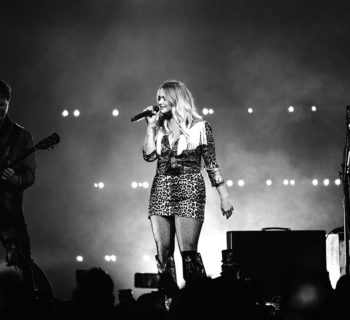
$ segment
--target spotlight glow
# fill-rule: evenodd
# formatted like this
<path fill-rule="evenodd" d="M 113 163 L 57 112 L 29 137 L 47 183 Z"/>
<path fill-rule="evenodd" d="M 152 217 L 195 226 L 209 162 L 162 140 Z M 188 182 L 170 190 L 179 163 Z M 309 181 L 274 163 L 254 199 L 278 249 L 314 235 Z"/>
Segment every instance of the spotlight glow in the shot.
<path fill-rule="evenodd" d="M 316 186 L 318 185 L 318 179 L 313 179 L 312 182 L 313 185 Z"/>
<path fill-rule="evenodd" d="M 63 110 L 62 112 L 62 116 L 65 117 L 67 117 L 69 114 L 68 110 Z"/>
<path fill-rule="evenodd" d="M 115 256 L 114 254 L 110 256 L 110 261 L 114 262 L 118 261 L 117 260 L 116 254 Z"/>
<path fill-rule="evenodd" d="M 103 189 L 104 187 L 104 183 L 103 182 L 99 182 L 98 184 L 98 188 Z"/>
<path fill-rule="evenodd" d="M 104 259 L 108 262 L 112 261 L 111 260 L 111 257 L 109 255 L 105 255 Z"/>
<path fill-rule="evenodd" d="M 289 183 L 289 180 L 285 179 L 284 178 L 283 183 L 286 187 Z"/>
<path fill-rule="evenodd" d="M 266 179 L 266 184 L 267 186 L 271 186 L 272 184 L 272 180 L 268 179 L 267 181 Z"/>
<path fill-rule="evenodd" d="M 84 259 L 82 255 L 81 257 L 80 255 L 76 257 L 76 261 L 79 262 L 83 262 Z"/>
<path fill-rule="evenodd" d="M 75 117 L 79 117 L 80 116 L 80 112 L 77 108 L 76 110 L 74 110 L 73 114 Z"/>
<path fill-rule="evenodd" d="M 295 111 L 294 107 L 292 106 L 291 105 L 288 109 L 288 113 L 289 112 L 291 113 Z"/>
<path fill-rule="evenodd" d="M 134 182 L 131 183 L 131 187 L 134 189 L 136 189 L 138 187 L 138 183 L 134 181 Z"/>
<path fill-rule="evenodd" d="M 291 180 L 289 181 L 290 185 L 294 186 L 295 184 L 295 180 Z"/>
<path fill-rule="evenodd" d="M 243 187 L 245 185 L 245 181 L 243 179 L 239 179 L 241 180 L 238 180 L 238 186 Z"/>
<path fill-rule="evenodd" d="M 149 183 L 145 181 L 145 182 L 142 183 L 143 188 L 145 188 L 145 189 L 149 187 Z"/>
<path fill-rule="evenodd" d="M 209 111 L 207 108 L 203 108 L 202 111 L 203 114 L 206 115 L 210 112 Z"/>
<path fill-rule="evenodd" d="M 146 254 L 143 256 L 143 261 L 146 262 L 150 262 L 151 260 L 150 256 Z"/>
<path fill-rule="evenodd" d="M 226 184 L 228 187 L 232 187 L 233 185 L 233 181 L 232 180 L 228 180 L 227 179 Z"/>
<path fill-rule="evenodd" d="M 116 117 L 120 114 L 119 113 L 118 109 L 115 109 L 112 111 L 112 115 L 115 117 Z"/>
<path fill-rule="evenodd" d="M 311 109 L 314 113 L 317 109 L 316 106 L 312 106 Z"/>
<path fill-rule="evenodd" d="M 209 114 L 213 114 L 214 112 L 214 110 L 210 108 L 208 111 Z"/>
<path fill-rule="evenodd" d="M 328 179 L 324 179 L 323 182 L 324 186 L 328 186 L 330 182 L 330 180 Z"/>
<path fill-rule="evenodd" d="M 251 113 L 249 114 L 253 113 L 254 109 L 253 111 L 253 108 L 248 108 L 248 113 Z"/>
<path fill-rule="evenodd" d="M 341 184 L 341 180 L 339 178 L 334 181 L 335 185 L 339 186 Z"/>

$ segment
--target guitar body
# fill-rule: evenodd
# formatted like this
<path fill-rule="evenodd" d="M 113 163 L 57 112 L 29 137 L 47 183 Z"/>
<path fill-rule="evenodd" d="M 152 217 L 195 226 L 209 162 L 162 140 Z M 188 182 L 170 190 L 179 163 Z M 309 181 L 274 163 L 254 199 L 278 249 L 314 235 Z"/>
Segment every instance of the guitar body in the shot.
<path fill-rule="evenodd" d="M 34 286 L 33 297 L 35 301 L 46 304 L 46 303 L 51 305 L 55 300 L 55 294 L 52 286 L 45 272 L 33 261 L 31 261 L 30 264 L 31 269 L 32 273 L 32 279 Z"/>
<path fill-rule="evenodd" d="M 0 305 L 0 312 L 1 316 L 7 315 L 12 316 L 7 319 L 19 319 L 19 316 L 24 316 L 24 318 L 28 317 L 28 302 L 35 310 L 46 311 L 52 310 L 56 300 L 51 284 L 43 271 L 34 262 L 32 267 L 37 290 L 35 293 L 28 293 L 28 287 L 26 278 L 21 270 L 15 266 L 9 266 L 5 263 L 0 264 L 0 295 L 2 298 L 2 302 Z"/>

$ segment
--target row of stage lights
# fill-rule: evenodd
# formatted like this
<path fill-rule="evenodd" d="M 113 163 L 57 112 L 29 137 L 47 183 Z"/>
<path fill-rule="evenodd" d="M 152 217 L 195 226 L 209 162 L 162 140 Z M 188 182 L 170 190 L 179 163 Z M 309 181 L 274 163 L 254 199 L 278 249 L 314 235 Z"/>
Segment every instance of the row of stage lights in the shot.
<path fill-rule="evenodd" d="M 103 257 L 104 262 L 105 261 L 111 263 L 116 263 L 118 260 L 117 256 L 114 254 L 108 255 L 108 254 Z M 150 262 L 154 260 L 155 259 L 152 259 L 150 255 L 146 254 L 144 256 L 143 254 L 142 260 L 145 262 Z M 75 258 L 76 262 L 81 263 L 85 261 L 86 260 L 83 255 L 77 255 Z"/>
<path fill-rule="evenodd" d="M 321 185 L 328 186 L 334 183 L 334 185 L 339 186 L 341 185 L 341 180 L 339 179 L 335 179 L 332 183 L 330 179 L 325 179 L 321 180 L 317 179 L 313 179 L 311 182 L 312 185 L 315 186 Z M 134 189 L 145 189 L 149 188 L 150 185 L 148 181 L 140 182 L 133 181 L 131 184 L 131 188 Z M 297 182 L 293 179 L 285 179 L 281 181 L 284 186 L 295 186 Z M 94 182 L 94 187 L 98 189 L 103 189 L 106 185 L 102 182 Z M 246 184 L 245 180 L 241 179 L 239 179 L 236 184 L 240 187 L 244 187 Z M 233 187 L 235 184 L 233 180 L 227 180 L 226 183 L 227 187 Z M 270 179 L 267 179 L 265 182 L 266 186 L 271 186 L 275 183 Z"/>
<path fill-rule="evenodd" d="M 61 112 L 62 117 L 64 117 L 64 118 L 69 116 L 70 114 L 74 117 L 78 117 L 82 114 L 81 113 L 79 109 L 74 109 L 76 110 L 71 111 L 71 113 L 67 110 L 66 109 Z M 113 109 L 111 113 L 112 116 L 115 117 L 119 116 L 119 110 L 117 109 Z"/>
<path fill-rule="evenodd" d="M 81 113 L 79 109 L 76 109 L 70 112 L 66 109 L 61 112 L 62 117 L 67 117 L 70 115 L 72 115 L 74 117 L 78 117 L 82 114 Z M 210 108 L 203 108 L 202 110 L 202 114 L 205 115 L 210 115 L 214 114 L 214 109 Z M 118 109 L 113 109 L 111 113 L 113 117 L 115 117 L 119 116 L 120 113 Z M 295 112 L 295 107 L 293 106 L 289 106 L 287 109 L 289 113 L 291 113 Z M 251 107 L 247 109 L 247 112 L 251 114 L 254 112 L 254 108 Z M 311 110 L 313 112 L 317 111 L 317 107 L 312 105 Z"/>
<path fill-rule="evenodd" d="M 110 262 L 114 263 L 117 262 L 117 256 L 114 254 L 110 254 L 112 255 L 106 255 L 105 254 L 104 259 L 106 262 Z M 76 255 L 76 261 L 80 263 L 85 261 L 84 257 L 82 255 L 78 255 L 77 257 Z"/>
<path fill-rule="evenodd" d="M 325 179 L 322 181 L 317 180 L 319 179 L 314 179 L 311 181 L 312 185 L 316 186 L 320 184 L 322 184 L 325 186 L 329 186 L 331 183 L 330 179 Z M 285 186 L 293 186 L 297 183 L 296 182 L 294 179 L 288 180 L 288 179 L 284 179 L 281 183 Z M 241 179 L 237 181 L 237 185 L 240 187 L 242 187 L 245 185 L 245 181 L 242 179 Z M 227 179 L 226 184 L 228 187 L 232 187 L 234 186 L 234 182 L 232 180 L 228 180 Z M 267 186 L 271 186 L 273 183 L 274 182 L 270 179 L 269 179 L 265 181 L 265 183 Z M 341 184 L 341 180 L 340 179 L 336 179 L 335 181 L 334 179 L 334 185 L 338 186 Z"/>

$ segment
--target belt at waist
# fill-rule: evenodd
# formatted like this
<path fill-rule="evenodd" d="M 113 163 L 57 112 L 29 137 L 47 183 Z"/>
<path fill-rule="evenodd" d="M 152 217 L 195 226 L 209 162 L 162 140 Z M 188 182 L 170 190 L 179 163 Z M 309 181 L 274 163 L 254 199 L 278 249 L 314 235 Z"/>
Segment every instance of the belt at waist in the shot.
<path fill-rule="evenodd" d="M 170 175 L 176 175 L 187 174 L 196 173 L 200 173 L 200 168 L 196 167 L 191 167 L 179 166 L 181 167 L 171 168 L 170 168 L 166 170 L 163 172 L 157 171 L 157 174 Z"/>

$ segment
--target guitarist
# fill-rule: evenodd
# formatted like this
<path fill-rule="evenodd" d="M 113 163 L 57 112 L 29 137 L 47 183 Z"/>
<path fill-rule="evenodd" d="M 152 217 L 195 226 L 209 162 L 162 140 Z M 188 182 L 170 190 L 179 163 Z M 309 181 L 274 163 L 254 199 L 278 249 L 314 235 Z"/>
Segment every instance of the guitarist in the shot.
<path fill-rule="evenodd" d="M 6 257 L 7 265 L 18 267 L 22 272 L 24 282 L 29 294 L 33 297 L 38 293 L 38 286 L 35 276 L 42 280 L 46 278 L 43 273 L 33 261 L 31 257 L 30 241 L 25 220 L 23 205 L 23 199 L 24 191 L 35 183 L 36 163 L 36 158 L 34 152 L 12 168 L 7 166 L 7 164 L 26 153 L 34 145 L 32 135 L 22 127 L 10 120 L 8 116 L 9 103 L 11 98 L 11 86 L 4 80 L 0 79 L 0 239 L 6 250 Z M 50 291 L 50 286 L 47 280 L 45 291 Z"/>

